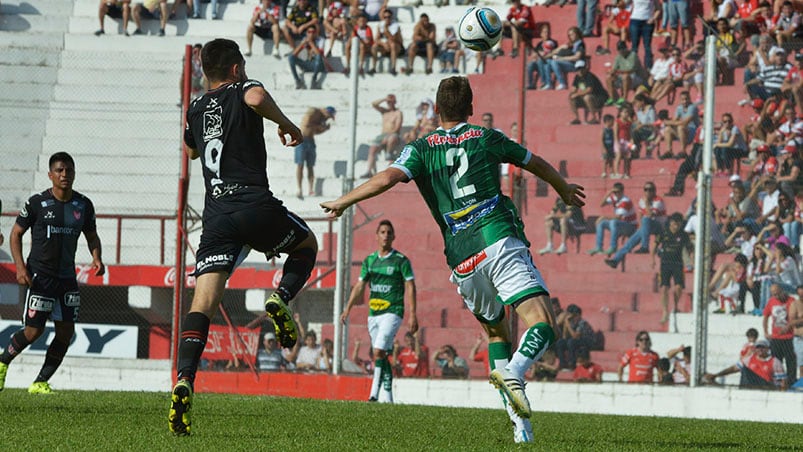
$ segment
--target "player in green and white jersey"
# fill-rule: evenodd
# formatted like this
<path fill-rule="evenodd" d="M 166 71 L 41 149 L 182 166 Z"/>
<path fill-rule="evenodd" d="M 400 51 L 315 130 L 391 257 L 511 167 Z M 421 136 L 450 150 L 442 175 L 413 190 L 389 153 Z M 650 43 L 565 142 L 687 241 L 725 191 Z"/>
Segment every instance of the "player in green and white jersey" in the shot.
<path fill-rule="evenodd" d="M 451 77 L 440 81 L 434 110 L 440 116 L 441 128 L 406 145 L 398 158 L 392 165 L 349 193 L 321 205 L 330 216 L 336 217 L 353 204 L 380 194 L 400 182 L 415 181 L 444 237 L 447 262 L 452 270 L 451 280 L 457 285 L 466 305 L 478 319 L 489 337 L 489 361 L 492 368 L 491 381 L 502 393 L 508 404 L 508 411 L 514 423 L 514 439 L 518 442 L 532 441 L 529 402 L 524 391 L 523 379 L 525 372 L 544 352 L 555 339 L 555 317 L 552 311 L 547 287 L 528 250 L 529 243 L 523 231 L 523 224 L 511 200 L 500 193 L 499 163 L 508 163 L 517 165 L 549 183 L 569 206 L 583 207 L 585 195 L 581 186 L 567 183 L 550 164 L 496 131 L 465 123 L 473 113 L 473 95 L 467 77 Z M 503 322 L 505 304 L 513 307 L 528 327 L 522 336 L 517 349 L 513 354 L 507 322 Z"/>
<path fill-rule="evenodd" d="M 371 254 L 363 261 L 359 279 L 352 290 L 346 307 L 341 316 L 341 322 L 346 323 L 352 307 L 356 301 L 362 299 L 366 283 L 368 283 L 370 293 L 368 327 L 371 338 L 375 362 L 373 378 L 369 400 L 392 403 L 392 369 L 387 355 L 392 351 L 394 338 L 402 322 L 406 303 L 410 306 L 409 318 L 409 331 L 414 334 L 418 328 L 416 313 L 416 291 L 413 272 L 409 259 L 404 255 L 393 248 L 395 233 L 392 223 L 388 220 L 382 220 L 376 230 L 378 250 Z"/>

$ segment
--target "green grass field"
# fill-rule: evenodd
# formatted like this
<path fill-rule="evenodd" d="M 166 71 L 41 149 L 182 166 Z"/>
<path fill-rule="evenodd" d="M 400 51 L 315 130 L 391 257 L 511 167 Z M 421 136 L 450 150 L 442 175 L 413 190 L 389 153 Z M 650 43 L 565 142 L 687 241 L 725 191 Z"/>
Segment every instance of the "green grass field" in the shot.
<path fill-rule="evenodd" d="M 0 391 L 0 450 L 131 450 L 144 451 L 167 450 L 227 451 L 238 450 L 313 450 L 317 451 L 424 450 L 513 450 L 531 447 L 541 450 L 613 451 L 630 450 L 803 450 L 803 428 L 798 425 L 640 417 L 534 413 L 535 445 L 514 445 L 511 430 L 504 410 L 462 409 L 401 405 L 383 405 L 366 403 L 211 394 L 196 395 L 193 410 L 193 436 L 175 438 L 167 430 L 168 394 L 116 392 L 60 391 L 48 396 L 32 396 L 19 388 Z"/>

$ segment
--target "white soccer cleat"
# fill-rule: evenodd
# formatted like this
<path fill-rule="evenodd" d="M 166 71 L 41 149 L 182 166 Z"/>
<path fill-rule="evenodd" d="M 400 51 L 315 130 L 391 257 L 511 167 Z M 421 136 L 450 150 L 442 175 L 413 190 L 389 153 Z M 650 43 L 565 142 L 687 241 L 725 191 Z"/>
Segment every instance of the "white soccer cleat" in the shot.
<path fill-rule="evenodd" d="M 528 419 L 524 419 L 517 415 L 512 409 L 509 404 L 506 404 L 506 410 L 513 426 L 514 438 L 514 443 L 529 443 L 534 441 L 534 436 L 531 421 Z"/>
<path fill-rule="evenodd" d="M 530 406 L 524 390 L 524 384 L 522 380 L 503 368 L 497 368 L 490 373 L 490 382 L 498 389 L 502 391 L 511 407 L 516 414 L 522 418 L 529 419 L 531 414 Z"/>

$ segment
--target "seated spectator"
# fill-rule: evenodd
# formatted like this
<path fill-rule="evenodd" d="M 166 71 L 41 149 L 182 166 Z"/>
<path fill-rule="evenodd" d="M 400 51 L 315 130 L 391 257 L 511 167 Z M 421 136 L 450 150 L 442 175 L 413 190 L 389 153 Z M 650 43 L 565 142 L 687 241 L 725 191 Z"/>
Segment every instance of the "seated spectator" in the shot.
<path fill-rule="evenodd" d="M 745 85 L 749 81 L 757 77 L 759 73 L 767 67 L 770 63 L 770 57 L 769 53 L 772 48 L 773 42 L 772 37 L 767 34 L 761 34 L 759 38 L 758 43 L 750 57 L 744 71 L 744 81 Z"/>
<path fill-rule="evenodd" d="M 549 347 L 543 354 L 540 359 L 533 363 L 532 370 L 531 379 L 535 381 L 555 381 L 560 368 L 560 364 L 553 347 Z"/>
<path fill-rule="evenodd" d="M 772 47 L 769 53 L 770 60 L 768 64 L 758 73 L 757 77 L 746 82 L 747 91 L 751 98 L 759 98 L 765 101 L 773 95 L 780 94 L 783 82 L 792 66 L 786 62 L 786 53 L 784 49 L 780 47 Z"/>
<path fill-rule="evenodd" d="M 397 375 L 404 377 L 412 377 L 425 378 L 429 377 L 429 363 L 428 348 L 421 343 L 418 331 L 414 335 L 408 331 L 404 337 L 405 346 L 398 349 L 394 348 L 395 353 L 393 359 L 396 369 Z"/>
<path fill-rule="evenodd" d="M 660 385 L 674 385 L 673 375 L 671 371 L 671 363 L 669 359 L 664 357 L 659 359 L 657 365 L 656 369 L 657 373 L 657 383 Z"/>
<path fill-rule="evenodd" d="M 296 341 L 296 344 L 291 348 L 282 348 L 282 355 L 286 361 L 285 370 L 292 371 L 296 370 L 296 362 L 301 346 L 301 341 Z M 306 333 L 303 324 L 302 325 L 300 314 L 296 312 L 293 314 L 293 318 L 298 328 L 298 337 L 305 337 Z M 269 327 L 273 328 L 272 323 Z"/>
<path fill-rule="evenodd" d="M 168 16 L 167 5 L 166 0 L 142 0 L 144 2 L 135 4 L 133 12 L 134 20 L 137 27 L 133 33 L 135 35 L 141 35 L 145 33 L 142 30 L 142 19 L 158 19 L 160 23 L 160 27 L 159 36 L 165 36 L 165 29 Z"/>
<path fill-rule="evenodd" d="M 660 322 L 665 324 L 669 319 L 668 298 L 670 286 L 674 280 L 673 300 L 676 312 L 685 283 L 683 252 L 691 253 L 693 249 L 692 243 L 687 232 L 681 228 L 683 219 L 681 214 L 676 212 L 668 217 L 667 227 L 663 229 L 657 237 L 656 242 L 651 252 L 652 268 L 655 268 L 655 256 L 660 252 L 660 271 L 659 282 L 661 293 L 662 315 Z M 691 224 L 691 217 L 688 223 Z"/>
<path fill-rule="evenodd" d="M 438 46 L 438 56 L 441 66 L 441 73 L 459 73 L 458 66 L 460 61 L 465 55 L 461 47 L 460 41 L 457 38 L 453 27 L 450 26 L 445 28 L 445 38 Z"/>
<path fill-rule="evenodd" d="M 122 19 L 122 33 L 126 36 L 130 36 L 127 30 L 131 11 L 130 6 L 130 0 L 100 0 L 98 14 L 100 28 L 94 32 L 95 36 L 99 36 L 105 33 L 104 24 L 106 14 L 113 19 Z"/>
<path fill-rule="evenodd" d="M 541 89 L 552 89 L 552 83 L 549 65 L 549 61 L 558 47 L 557 42 L 551 38 L 551 28 L 549 23 L 546 23 L 541 26 L 539 33 L 541 39 L 532 52 L 526 71 L 528 84 L 526 89 L 536 89 L 536 84 L 535 73 L 541 80 Z"/>
<path fill-rule="evenodd" d="M 247 57 L 252 55 L 253 36 L 255 34 L 264 40 L 271 39 L 274 45 L 272 54 L 276 59 L 280 59 L 281 55 L 279 50 L 281 10 L 281 6 L 271 0 L 261 0 L 260 4 L 256 6 L 252 15 L 246 34 L 247 49 L 244 55 Z"/>
<path fill-rule="evenodd" d="M 577 73 L 572 84 L 572 90 L 569 94 L 569 104 L 575 118 L 569 124 L 576 125 L 580 124 L 579 109 L 584 109 L 584 122 L 587 124 L 599 124 L 602 108 L 608 100 L 608 93 L 603 86 L 601 82 L 588 68 L 585 60 L 578 60 L 575 64 L 575 68 Z"/>
<path fill-rule="evenodd" d="M 506 17 L 503 23 L 503 36 L 512 39 L 512 44 L 511 57 L 515 59 L 518 55 L 520 45 L 523 43 L 525 47 L 525 51 L 530 49 L 530 43 L 534 36 L 535 26 L 536 25 L 530 7 L 523 5 L 521 0 L 512 0 L 512 4 Z"/>
<path fill-rule="evenodd" d="M 570 27 L 567 33 L 568 39 L 568 43 L 560 46 L 553 51 L 547 65 L 548 70 L 545 74 L 545 79 L 551 81 L 553 74 L 557 82 L 557 90 L 567 89 L 567 81 L 566 74 L 575 70 L 575 62 L 582 60 L 586 60 L 586 49 L 585 44 L 582 38 L 582 33 L 578 27 Z M 551 84 L 541 89 L 551 89 Z"/>
<path fill-rule="evenodd" d="M 581 349 L 577 351 L 576 364 L 573 375 L 573 380 L 578 383 L 597 382 L 597 383 L 602 381 L 603 368 L 590 360 L 590 352 L 586 349 Z"/>
<path fill-rule="evenodd" d="M 395 76 L 398 73 L 396 67 L 398 58 L 405 56 L 405 50 L 400 25 L 394 18 L 392 10 L 386 9 L 383 13 L 383 20 L 378 24 L 377 35 L 372 49 L 373 63 L 372 68 L 369 74 L 375 73 L 379 59 L 385 56 L 389 57 L 390 63 L 388 73 Z"/>
<path fill-rule="evenodd" d="M 186 3 L 186 15 L 187 19 L 197 19 L 201 18 L 200 13 L 200 5 L 195 5 L 193 0 L 175 0 L 170 11 L 168 18 L 171 20 L 175 19 L 178 5 Z M 216 8 L 217 0 L 212 0 L 212 4 L 215 5 L 213 9 L 213 19 L 217 19 Z"/>
<path fill-rule="evenodd" d="M 318 363 L 318 358 L 321 352 L 321 346 L 317 344 L 317 334 L 313 331 L 308 331 L 304 336 L 304 345 L 300 347 L 295 363 L 297 370 L 310 371 L 315 370 Z"/>
<path fill-rule="evenodd" d="M 617 118 L 614 124 L 614 152 L 613 169 L 614 173 L 609 177 L 613 178 L 620 178 L 629 179 L 631 175 L 631 158 L 635 145 L 632 139 L 633 113 L 630 106 L 624 104 L 619 108 Z M 620 162 L 622 171 L 619 172 L 620 166 Z"/>
<path fill-rule="evenodd" d="M 656 192 L 656 185 L 651 181 L 647 181 L 644 186 L 644 195 L 639 199 L 638 204 L 639 228 L 630 237 L 624 246 L 615 253 L 613 257 L 605 260 L 606 264 L 615 269 L 627 253 L 639 246 L 635 253 L 640 254 L 649 254 L 650 250 L 649 242 L 651 235 L 657 235 L 661 233 L 667 220 L 666 208 L 663 199 Z"/>
<path fill-rule="evenodd" d="M 567 252 L 566 239 L 570 233 L 576 235 L 585 231 L 586 225 L 585 219 L 581 208 L 574 206 L 567 206 L 561 198 L 557 197 L 551 212 L 545 216 L 545 226 L 547 237 L 547 245 L 539 251 L 539 255 L 550 253 L 554 253 L 559 255 Z M 554 249 L 552 245 L 552 235 L 555 231 L 559 232 L 561 241 L 557 249 Z"/>
<path fill-rule="evenodd" d="M 317 8 L 310 4 L 309 0 L 298 0 L 286 17 L 282 30 L 285 40 L 292 49 L 296 48 L 296 40 L 305 38 L 307 29 L 317 25 L 319 18 Z"/>
<path fill-rule="evenodd" d="M 276 337 L 273 332 L 266 332 L 263 337 L 263 347 L 258 350 L 256 359 L 259 371 L 273 371 L 282 370 L 286 367 L 287 362 L 277 344 Z"/>
<path fill-rule="evenodd" d="M 754 184 L 748 196 L 756 201 L 761 206 L 761 213 L 756 219 L 756 223 L 762 228 L 767 226 L 769 222 L 775 222 L 778 218 L 778 200 L 780 193 L 776 179 L 772 176 L 761 176 Z M 760 156 L 765 152 L 759 152 Z M 775 160 L 773 156 L 772 160 Z"/>
<path fill-rule="evenodd" d="M 794 293 L 797 286 L 801 284 L 801 278 L 794 250 L 784 243 L 777 243 L 774 250 L 770 251 L 763 244 L 757 244 L 756 247 L 763 247 L 768 256 L 765 268 L 769 278 L 762 282 L 760 299 L 761 299 L 760 309 L 763 309 L 773 298 L 784 301 L 788 298 L 788 293 Z"/>
<path fill-rule="evenodd" d="M 802 105 L 803 99 L 803 53 L 797 53 L 794 55 L 795 63 L 789 71 L 781 87 L 781 91 L 788 97 L 790 96 L 794 101 L 795 105 Z"/>
<path fill-rule="evenodd" d="M 737 363 L 714 374 L 706 373 L 703 377 L 703 381 L 712 384 L 716 384 L 715 379 L 731 374 L 741 373 L 739 387 L 753 389 L 776 389 L 786 391 L 786 374 L 782 362 L 771 355 L 769 342 L 765 339 L 760 339 L 755 342 L 755 352 L 741 358 Z"/>
<path fill-rule="evenodd" d="M 727 19 L 721 18 L 717 20 L 718 39 L 715 44 L 717 53 L 717 61 L 719 68 L 718 72 L 721 76 L 721 83 L 727 85 L 734 85 L 733 71 L 740 63 L 744 63 L 743 58 L 744 52 L 746 48 L 746 43 L 740 34 L 734 34 L 731 30 Z"/>
<path fill-rule="evenodd" d="M 471 357 L 472 361 L 482 363 L 485 370 L 487 374 L 490 374 L 489 353 L 488 349 L 488 345 L 485 345 L 485 336 L 479 334 L 469 354 Z"/>
<path fill-rule="evenodd" d="M 633 126 L 632 136 L 636 149 L 633 157 L 638 159 L 642 147 L 642 143 L 645 144 L 646 152 L 646 158 L 651 158 L 652 152 L 655 146 L 655 141 L 657 137 L 655 124 L 656 120 L 656 112 L 654 106 L 654 100 L 644 93 L 637 93 L 633 99 L 633 108 L 635 115 L 635 120 Z"/>
<path fill-rule="evenodd" d="M 423 136 L 435 130 L 439 125 L 439 118 L 434 109 L 434 102 L 428 98 L 423 98 L 416 108 L 416 122 L 410 130 L 404 134 L 403 141 L 407 143 Z"/>
<path fill-rule="evenodd" d="M 628 100 L 631 91 L 635 91 L 637 87 L 643 85 L 647 79 L 647 74 L 636 53 L 630 49 L 626 42 L 620 41 L 617 45 L 617 53 L 612 66 L 607 75 L 606 84 L 610 97 L 606 105 L 622 104 Z"/>
<path fill-rule="evenodd" d="M 326 8 L 326 16 L 323 21 L 324 35 L 329 37 L 329 46 L 326 52 L 326 57 L 331 57 L 333 48 L 336 41 L 341 42 L 345 47 L 345 41 L 349 36 L 348 20 L 346 17 L 346 11 L 347 7 L 342 0 L 328 0 Z"/>
<path fill-rule="evenodd" d="M 736 302 L 738 298 L 740 290 L 739 283 L 739 278 L 744 275 L 744 269 L 737 261 L 726 266 L 719 279 L 719 284 L 714 288 L 716 297 L 719 301 L 719 307 L 712 313 L 722 314 L 726 313 L 737 314 L 738 310 Z"/>
<path fill-rule="evenodd" d="M 568 314 L 560 326 L 561 332 L 561 337 L 555 341 L 555 352 L 559 360 L 562 368 L 573 370 L 576 366 L 576 360 L 577 352 L 581 349 L 591 349 L 593 342 L 594 331 L 588 322 L 582 318 L 582 309 L 578 306 L 574 304 L 570 304 L 566 310 Z"/>
<path fill-rule="evenodd" d="M 691 347 L 682 345 L 667 352 L 667 357 L 671 362 L 673 370 L 672 371 L 672 375 L 673 383 L 677 385 L 689 385 L 692 366 L 691 357 Z"/>
<path fill-rule="evenodd" d="M 674 90 L 675 84 L 670 75 L 670 66 L 674 63 L 674 59 L 670 55 L 672 49 L 662 46 L 659 50 L 659 56 L 654 62 L 652 68 L 650 68 L 647 83 L 651 97 L 657 102 Z"/>
<path fill-rule="evenodd" d="M 780 186 L 780 190 L 790 195 L 797 193 L 803 186 L 803 162 L 799 156 L 798 146 L 795 140 L 793 139 L 787 142 L 784 147 L 778 150 L 778 155 L 779 167 L 776 179 Z"/>
<path fill-rule="evenodd" d="M 612 35 L 618 38 L 618 42 L 629 42 L 629 33 L 630 11 L 625 0 L 617 0 L 615 7 L 611 10 L 608 21 L 601 34 L 605 37 L 605 47 L 597 46 L 596 51 L 596 55 L 606 55 L 611 53 L 610 39 Z"/>
<path fill-rule="evenodd" d="M 800 15 L 794 9 L 792 1 L 784 1 L 781 7 L 780 14 L 773 18 L 773 25 L 768 31 L 770 36 L 774 36 L 778 45 L 782 45 L 792 40 L 792 39 L 801 37 L 801 22 Z"/>
<path fill-rule="evenodd" d="M 382 114 L 382 133 L 376 137 L 369 148 L 367 162 L 367 172 L 360 177 L 364 178 L 368 178 L 372 176 L 376 173 L 376 164 L 377 154 L 383 150 L 385 150 L 390 161 L 400 143 L 400 134 L 403 118 L 403 114 L 396 106 L 396 95 L 390 94 L 384 98 L 376 100 L 372 103 L 372 107 Z"/>
<path fill-rule="evenodd" d="M 293 50 L 288 57 L 288 62 L 296 85 L 296 89 L 307 89 L 303 74 L 305 72 L 312 72 L 311 84 L 311 88 L 319 91 L 322 87 L 322 80 L 325 69 L 323 58 L 325 39 L 319 36 L 317 26 L 311 26 L 305 30 L 306 36 Z M 303 72 L 299 75 L 299 68 Z"/>
<path fill-rule="evenodd" d="M 588 252 L 591 255 L 602 253 L 607 255 L 611 255 L 616 252 L 618 245 L 618 240 L 620 236 L 630 236 L 636 229 L 636 225 L 637 215 L 632 202 L 624 193 L 624 185 L 618 182 L 613 184 L 612 188 L 604 197 L 599 207 L 610 205 L 614 208 L 614 214 L 610 216 L 600 216 L 596 223 L 596 246 Z M 610 232 L 610 246 L 607 250 L 603 251 L 604 232 L 607 228 Z"/>
<path fill-rule="evenodd" d="M 408 49 L 408 53 L 407 66 L 404 72 L 408 75 L 412 74 L 413 70 L 413 61 L 416 56 L 424 57 L 426 60 L 426 74 L 431 74 L 434 58 L 437 50 L 436 31 L 436 25 L 430 22 L 429 17 L 426 13 L 422 13 L 419 17 L 419 21 L 414 25 L 412 41 Z"/>
<path fill-rule="evenodd" d="M 364 75 L 365 59 L 370 55 L 373 48 L 374 42 L 372 29 L 368 25 L 367 20 L 367 16 L 363 14 L 357 18 L 356 25 L 353 27 L 352 34 L 346 42 L 345 55 L 346 55 L 343 73 L 348 76 L 350 73 L 350 68 L 351 48 L 352 38 L 356 37 L 359 39 L 358 46 L 359 45 L 357 66 L 360 75 Z"/>
<path fill-rule="evenodd" d="M 747 144 L 738 126 L 734 124 L 733 116 L 729 113 L 722 114 L 722 125 L 713 146 L 715 159 L 714 172 L 721 176 L 735 174 L 736 168 L 734 165 L 735 160 L 747 157 L 748 153 Z"/>
<path fill-rule="evenodd" d="M 388 9 L 388 0 L 352 0 L 350 11 L 353 19 L 361 14 L 365 14 L 369 22 L 376 22 L 381 20 L 381 14 Z"/>
<path fill-rule="evenodd" d="M 315 370 L 322 372 L 331 373 L 333 368 L 333 352 L 334 346 L 332 340 L 327 338 L 323 342 L 316 363 Z"/>
<path fill-rule="evenodd" d="M 674 102 L 674 94 L 678 88 L 688 88 L 694 85 L 694 73 L 687 63 L 683 61 L 684 56 L 680 49 L 676 48 L 672 48 L 670 54 L 671 58 L 671 62 L 669 66 L 669 74 L 672 85 L 667 94 L 668 100 L 670 104 Z"/>
<path fill-rule="evenodd" d="M 468 364 L 465 359 L 459 356 L 453 346 L 449 345 L 444 345 L 436 352 L 433 358 L 438 368 L 440 369 L 442 378 L 461 379 L 467 379 L 469 374 L 469 369 Z"/>
<path fill-rule="evenodd" d="M 795 218 L 796 207 L 794 201 L 789 194 L 784 191 L 781 191 L 778 199 L 778 221 L 780 224 L 782 235 L 788 238 L 790 247 L 794 249 L 799 247 L 799 236 L 801 231 L 800 224 Z"/>
<path fill-rule="evenodd" d="M 361 340 L 358 338 L 354 338 L 354 345 L 350 359 L 343 359 L 342 366 L 343 371 L 348 373 L 367 374 L 373 375 L 374 362 L 373 347 L 368 347 L 368 359 L 364 360 L 360 358 L 359 354 L 361 347 Z M 398 343 L 394 341 L 394 351 L 397 352 Z"/>
<path fill-rule="evenodd" d="M 659 157 L 660 159 L 675 158 L 681 159 L 688 156 L 686 150 L 691 143 L 700 121 L 699 111 L 696 105 L 691 103 L 691 98 L 688 91 L 684 91 L 680 93 L 680 103 L 676 108 L 674 119 L 664 121 L 665 128 L 663 136 L 663 140 L 667 143 L 668 147 L 667 152 Z M 673 154 L 672 145 L 675 138 L 681 143 L 681 151 L 676 155 Z"/>
<path fill-rule="evenodd" d="M 757 234 L 761 229 L 756 220 L 761 214 L 760 208 L 754 197 L 747 197 L 744 186 L 737 177 L 738 182 L 731 185 L 732 189 L 731 196 L 729 197 L 727 206 L 720 211 L 720 216 L 723 220 L 725 231 L 732 233 L 739 228 L 743 231 L 753 234 Z"/>
<path fill-rule="evenodd" d="M 636 336 L 636 344 L 635 348 L 627 350 L 622 357 L 617 372 L 619 382 L 623 381 L 624 368 L 628 367 L 628 383 L 653 383 L 654 371 L 658 365 L 659 355 L 651 350 L 651 340 L 648 331 L 639 331 Z"/>

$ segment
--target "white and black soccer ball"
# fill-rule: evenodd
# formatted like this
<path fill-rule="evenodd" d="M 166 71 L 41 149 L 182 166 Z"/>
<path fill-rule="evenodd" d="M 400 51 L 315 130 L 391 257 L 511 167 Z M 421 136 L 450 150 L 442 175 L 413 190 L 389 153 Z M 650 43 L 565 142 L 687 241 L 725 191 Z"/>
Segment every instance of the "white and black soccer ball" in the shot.
<path fill-rule="evenodd" d="M 502 36 L 502 21 L 495 11 L 489 8 L 483 7 L 471 7 L 465 13 L 458 23 L 457 31 L 458 37 L 463 44 L 470 49 L 477 51 L 484 51 L 489 50 L 497 44 Z"/>

